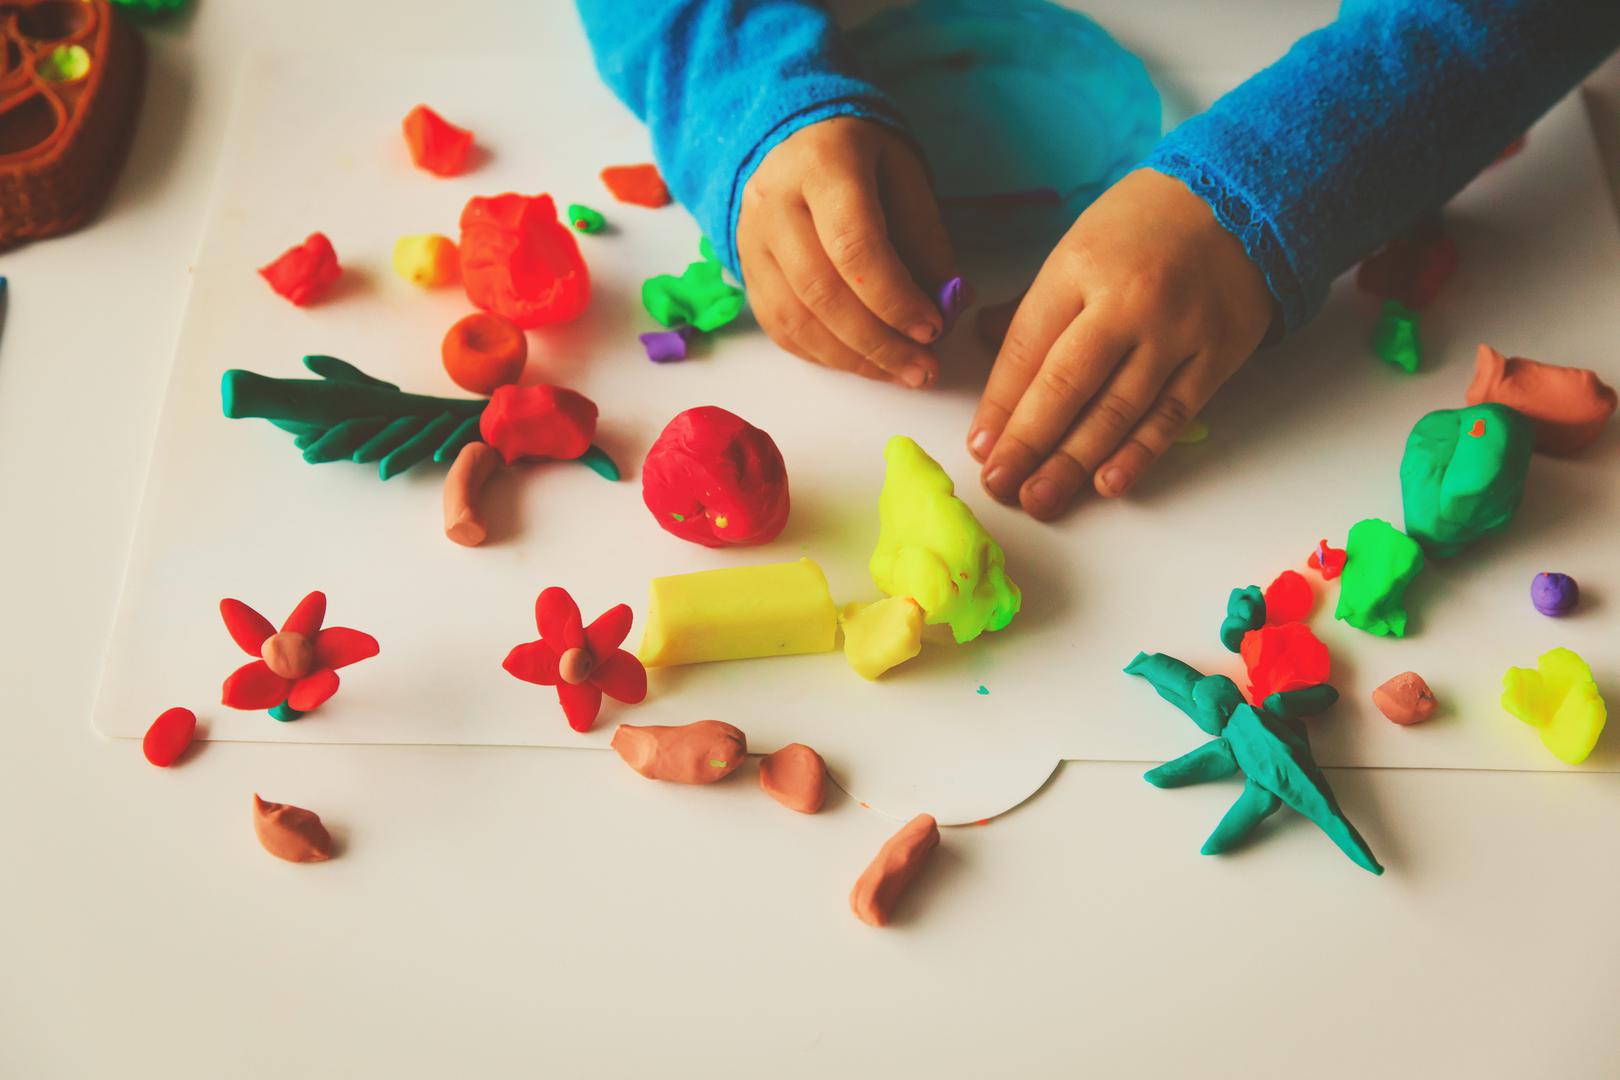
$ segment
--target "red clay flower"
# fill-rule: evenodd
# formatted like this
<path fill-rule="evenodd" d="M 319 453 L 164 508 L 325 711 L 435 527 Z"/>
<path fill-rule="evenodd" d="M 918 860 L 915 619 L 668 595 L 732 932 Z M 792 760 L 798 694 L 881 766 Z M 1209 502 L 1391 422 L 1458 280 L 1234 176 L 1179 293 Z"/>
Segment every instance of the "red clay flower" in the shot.
<path fill-rule="evenodd" d="M 560 703 L 572 729 L 581 732 L 590 731 L 598 715 L 603 694 L 630 705 L 643 701 L 647 692 L 646 670 L 635 656 L 619 647 L 629 632 L 633 616 L 629 606 L 621 603 L 584 628 L 579 608 L 568 592 L 560 587 L 545 588 L 536 601 L 536 618 L 540 639 L 513 647 L 503 663 L 504 669 L 515 677 L 534 684 L 556 687 Z"/>
<path fill-rule="evenodd" d="M 268 709 L 276 720 L 291 721 L 321 705 L 337 691 L 340 682 L 335 670 L 377 655 L 380 647 L 373 637 L 357 630 L 341 627 L 321 628 L 326 608 L 326 595 L 317 590 L 305 596 L 278 631 L 268 620 L 240 600 L 224 599 L 219 608 L 229 634 L 245 652 L 258 658 L 233 672 L 224 683 L 222 701 L 227 706 L 244 710 Z"/>

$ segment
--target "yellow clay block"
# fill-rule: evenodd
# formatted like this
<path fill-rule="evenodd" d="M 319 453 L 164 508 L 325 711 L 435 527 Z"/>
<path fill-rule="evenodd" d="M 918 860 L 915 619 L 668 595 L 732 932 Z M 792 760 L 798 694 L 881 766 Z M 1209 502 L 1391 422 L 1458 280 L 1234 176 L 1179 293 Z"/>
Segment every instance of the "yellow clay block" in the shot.
<path fill-rule="evenodd" d="M 836 643 L 838 616 L 822 568 L 807 558 L 795 562 L 728 568 L 653 579 L 650 585 L 646 630 L 637 655 L 647 667 L 653 667 L 831 651 Z"/>
<path fill-rule="evenodd" d="M 393 269 L 403 279 L 421 287 L 432 287 L 451 283 L 460 276 L 457 245 L 447 237 L 435 233 L 400 237 L 396 242 L 392 257 Z"/>
<path fill-rule="evenodd" d="M 1510 667 L 1504 676 L 1501 703 L 1505 710 L 1536 729 L 1546 748 L 1562 761 L 1571 764 L 1583 763 L 1594 747 L 1606 723 L 1606 706 L 1588 666 L 1579 655 L 1566 648 L 1556 648 L 1541 655 L 1536 669 Z"/>
<path fill-rule="evenodd" d="M 864 679 L 875 680 L 888 670 L 918 655 L 922 648 L 923 612 L 916 602 L 907 597 L 892 597 L 872 604 L 851 603 L 844 608 L 841 618 L 844 635 L 844 652 L 851 667 Z"/>

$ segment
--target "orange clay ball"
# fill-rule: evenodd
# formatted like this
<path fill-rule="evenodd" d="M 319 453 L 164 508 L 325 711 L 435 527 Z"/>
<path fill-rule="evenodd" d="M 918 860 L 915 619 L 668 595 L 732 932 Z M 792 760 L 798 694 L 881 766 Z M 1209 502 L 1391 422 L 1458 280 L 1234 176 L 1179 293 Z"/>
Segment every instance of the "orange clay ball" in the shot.
<path fill-rule="evenodd" d="M 478 312 L 464 317 L 452 326 L 442 342 L 442 358 L 446 372 L 457 385 L 471 392 L 488 395 L 501 386 L 517 382 L 523 370 L 527 353 L 527 340 L 523 331 L 512 322 L 494 313 Z"/>

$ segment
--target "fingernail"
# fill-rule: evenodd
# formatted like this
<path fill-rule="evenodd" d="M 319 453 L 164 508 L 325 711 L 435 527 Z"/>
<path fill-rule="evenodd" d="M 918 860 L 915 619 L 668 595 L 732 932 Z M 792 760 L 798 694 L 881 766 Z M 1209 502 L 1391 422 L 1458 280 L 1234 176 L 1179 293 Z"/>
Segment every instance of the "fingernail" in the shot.
<path fill-rule="evenodd" d="M 939 333 L 938 327 L 925 323 L 914 325 L 908 332 L 908 336 L 920 344 L 930 344 L 936 339 Z"/>
<path fill-rule="evenodd" d="M 1005 503 L 1013 503 L 1016 490 L 1008 490 L 1013 487 L 1014 481 L 1010 469 L 999 465 L 991 468 L 984 474 L 983 483 L 986 489 L 993 497 Z"/>
<path fill-rule="evenodd" d="M 1025 501 L 1031 511 L 1042 514 L 1047 513 L 1054 509 L 1059 497 L 1059 492 L 1056 483 L 1047 477 L 1037 477 L 1028 484 L 1025 493 Z"/>
<path fill-rule="evenodd" d="M 901 376 L 904 383 L 911 388 L 919 389 L 925 387 L 930 380 L 931 376 L 928 369 L 920 365 L 904 369 Z"/>
<path fill-rule="evenodd" d="M 1099 476 L 1100 486 L 1104 494 L 1112 496 L 1120 494 L 1129 486 L 1129 476 L 1124 470 L 1116 466 L 1112 466 L 1105 469 Z"/>
<path fill-rule="evenodd" d="M 968 444 L 971 454 L 981 462 L 988 456 L 994 445 L 994 439 L 988 430 L 981 428 L 971 433 Z"/>

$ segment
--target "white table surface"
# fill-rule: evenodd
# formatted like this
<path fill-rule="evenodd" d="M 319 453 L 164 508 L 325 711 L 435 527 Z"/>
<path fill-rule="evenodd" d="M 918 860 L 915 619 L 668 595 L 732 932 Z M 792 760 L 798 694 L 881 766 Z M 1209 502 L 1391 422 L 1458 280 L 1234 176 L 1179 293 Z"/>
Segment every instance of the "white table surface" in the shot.
<path fill-rule="evenodd" d="M 1379 880 L 1358 872 L 1302 820 L 1282 819 L 1260 845 L 1219 861 L 1195 853 L 1233 790 L 1148 791 L 1135 765 L 1067 765 L 1032 802 L 987 827 L 952 830 L 900 926 L 872 932 L 847 914 L 846 890 L 891 826 L 840 797 L 814 819 L 781 812 L 744 783 L 693 791 L 642 782 L 611 757 L 554 750 L 206 744 L 174 771 L 150 769 L 135 744 L 96 736 L 88 716 L 238 63 L 248 49 L 322 44 L 465 52 L 530 40 L 543 64 L 553 20 L 574 18 L 561 2 L 202 2 L 193 19 L 153 36 L 152 77 L 134 157 L 104 218 L 82 233 L 0 256 L 12 292 L 0 344 L 0 489 L 11 509 L 0 532 L 0 716 L 0 1077 L 966 1076 L 1295 1075 L 1614 1076 L 1619 1069 L 1619 780 L 1616 776 L 1341 770 L 1332 779 L 1391 872 Z M 1276 1 L 1163 10 L 1114 0 L 1089 7 L 1129 45 L 1164 63 L 1259 65 L 1330 14 L 1333 4 Z M 345 847 L 339 860 L 294 868 L 267 858 L 250 836 L 251 791 L 318 809 Z M 1620 148 L 1620 70 L 1613 63 L 1593 81 L 1595 122 Z"/>

